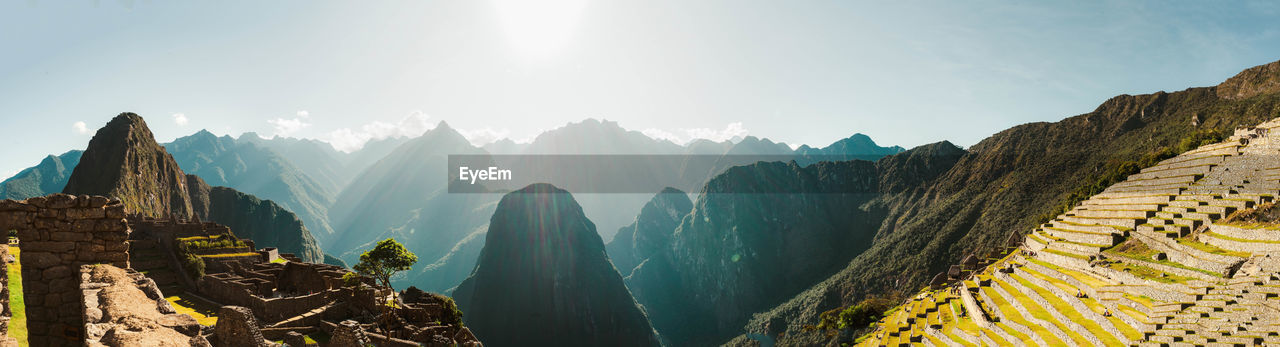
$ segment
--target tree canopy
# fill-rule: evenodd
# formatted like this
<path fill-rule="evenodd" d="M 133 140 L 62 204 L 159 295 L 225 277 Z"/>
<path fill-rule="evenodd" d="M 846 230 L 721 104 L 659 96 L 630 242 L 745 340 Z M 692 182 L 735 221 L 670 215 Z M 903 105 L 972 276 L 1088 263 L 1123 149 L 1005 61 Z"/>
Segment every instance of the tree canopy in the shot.
<path fill-rule="evenodd" d="M 390 288 L 391 284 L 390 279 L 396 272 L 408 270 L 417 262 L 417 256 L 408 250 L 401 244 L 391 237 L 380 242 L 372 249 L 363 253 L 360 257 L 359 262 L 353 268 L 356 272 L 369 277 Z"/>

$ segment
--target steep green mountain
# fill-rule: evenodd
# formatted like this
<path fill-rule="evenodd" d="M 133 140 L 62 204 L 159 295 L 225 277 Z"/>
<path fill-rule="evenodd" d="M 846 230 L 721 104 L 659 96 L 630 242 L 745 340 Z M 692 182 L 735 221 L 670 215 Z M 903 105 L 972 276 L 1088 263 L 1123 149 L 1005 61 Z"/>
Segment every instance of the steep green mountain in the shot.
<path fill-rule="evenodd" d="M 605 252 L 605 247 L 593 224 L 568 192 L 546 184 L 536 184 L 505 195 L 492 216 L 482 251 L 473 272 L 453 293 L 460 309 L 467 313 L 464 321 L 487 346 L 658 346 L 658 339 L 644 313 L 631 296 Z"/>
<path fill-rule="evenodd" d="M 623 276 L 628 276 L 637 265 L 671 244 L 670 238 L 682 218 L 692 210 L 692 203 L 686 193 L 677 189 L 668 187 L 654 196 L 641 210 L 633 223 L 620 229 L 615 236 L 605 247 L 614 265 Z"/>
<path fill-rule="evenodd" d="M 82 151 L 78 150 L 73 150 L 57 156 L 51 155 L 46 157 L 36 166 L 22 170 L 14 176 L 0 182 L 0 199 L 8 199 L 21 200 L 32 197 L 42 196 L 59 192 L 63 189 L 73 170 L 79 161 Z"/>
<path fill-rule="evenodd" d="M 295 215 L 269 200 L 264 200 L 223 187 L 211 187 L 197 176 L 185 174 L 166 150 L 154 141 L 154 137 L 142 118 L 132 113 L 122 113 L 98 131 L 91 140 L 63 190 L 63 193 L 113 196 L 122 200 L 128 212 L 153 217 L 172 217 L 210 221 L 229 226 L 239 236 L 254 239 L 259 246 L 275 246 L 285 252 L 294 253 L 306 261 L 319 262 L 323 260 L 323 254 L 312 236 Z"/>
<path fill-rule="evenodd" d="M 945 171 L 937 180 L 918 183 L 903 181 L 896 183 L 905 193 L 880 196 L 865 207 L 884 211 L 874 244 L 840 271 L 788 301 L 754 317 L 746 326 L 746 332 L 776 337 L 778 343 L 804 345 L 827 343 L 821 332 L 806 330 L 803 326 L 817 324 L 820 312 L 853 304 L 870 294 L 898 291 L 914 293 L 930 277 L 967 254 L 980 253 L 1002 243 L 1011 231 L 1026 231 L 1062 212 L 1066 205 L 1105 187 L 1109 175 L 1122 177 L 1127 164 L 1169 151 L 1185 139 L 1202 137 L 1206 134 L 1229 134 L 1235 127 L 1250 126 L 1280 115 L 1280 95 L 1273 86 L 1280 82 L 1280 61 L 1248 69 L 1217 87 L 1193 88 L 1177 92 L 1118 96 L 1104 102 L 1094 111 L 1052 123 L 1030 123 L 1004 130 L 972 146 L 954 166 L 937 168 Z M 733 341 L 746 342 L 746 336 Z"/>
<path fill-rule="evenodd" d="M 335 192 L 314 180 L 283 156 L 257 143 L 239 141 L 229 136 L 218 137 L 207 131 L 202 130 L 192 135 L 179 138 L 164 146 L 173 156 L 178 165 L 185 172 L 199 176 L 210 185 L 231 187 L 274 202 L 284 208 L 295 213 L 313 234 L 323 245 L 333 234 L 327 215 L 329 206 L 333 203 Z"/>
<path fill-rule="evenodd" d="M 338 232 L 327 250 L 348 263 L 356 262 L 360 254 L 382 239 L 394 237 L 419 256 L 418 265 L 397 281 L 432 291 L 443 292 L 453 287 L 463 279 L 474 265 L 474 255 L 480 247 L 480 242 L 463 243 L 481 235 L 499 197 L 493 194 L 448 194 L 445 173 L 448 154 L 483 154 L 482 150 L 474 147 L 457 132 L 442 121 L 436 128 L 404 144 L 366 170 L 341 193 L 330 211 L 330 219 Z M 471 257 L 458 255 L 469 252 Z"/>
<path fill-rule="evenodd" d="M 802 167 L 793 162 L 763 162 L 731 168 L 711 180 L 703 189 L 689 216 L 681 220 L 668 245 L 633 270 L 627 282 L 638 301 L 645 306 L 655 327 L 668 342 L 680 345 L 705 345 L 718 344 L 741 332 L 741 326 L 755 313 L 782 302 L 837 271 L 856 255 L 870 246 L 876 229 L 884 218 L 884 211 L 866 205 L 882 193 L 884 182 L 894 182 L 883 173 L 922 171 L 898 166 L 947 166 L 959 157 L 961 150 L 946 142 L 921 147 L 873 162 L 859 160 L 818 163 Z M 926 158 L 925 162 L 897 159 L 912 156 Z"/>

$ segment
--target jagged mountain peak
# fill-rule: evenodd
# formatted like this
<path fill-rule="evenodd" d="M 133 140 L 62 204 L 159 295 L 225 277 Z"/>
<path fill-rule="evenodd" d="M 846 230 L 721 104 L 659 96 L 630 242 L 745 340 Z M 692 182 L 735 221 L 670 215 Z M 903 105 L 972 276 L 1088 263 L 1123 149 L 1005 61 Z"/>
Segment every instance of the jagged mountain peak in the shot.
<path fill-rule="evenodd" d="M 193 211 L 185 183 L 185 176 L 173 158 L 155 141 L 154 136 L 142 118 L 136 114 L 127 112 L 117 115 L 94 135 L 63 190 L 63 193 L 114 196 L 124 201 L 127 209 L 132 212 L 154 217 L 173 215 L 183 218 L 193 217 Z"/>

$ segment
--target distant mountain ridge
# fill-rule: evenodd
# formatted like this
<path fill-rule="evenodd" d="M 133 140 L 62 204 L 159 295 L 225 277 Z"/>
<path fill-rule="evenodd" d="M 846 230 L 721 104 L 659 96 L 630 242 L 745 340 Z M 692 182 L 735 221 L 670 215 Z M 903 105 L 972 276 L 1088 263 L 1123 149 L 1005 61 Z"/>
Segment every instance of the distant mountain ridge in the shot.
<path fill-rule="evenodd" d="M 258 197 L 271 200 L 297 215 L 317 239 L 328 240 L 334 233 L 327 216 L 329 206 L 333 204 L 335 192 L 317 182 L 287 159 L 257 142 L 240 141 L 228 136 L 218 137 L 207 131 L 202 130 L 192 135 L 179 138 L 164 146 L 184 172 L 199 176 L 207 183 L 214 186 L 224 186 L 251 193 Z"/>
<path fill-rule="evenodd" d="M 46 157 L 36 166 L 22 170 L 17 175 L 0 182 L 0 199 L 8 199 L 19 200 L 56 193 L 62 190 L 78 162 L 83 151 L 79 150 L 72 150 L 58 156 L 50 155 Z"/>

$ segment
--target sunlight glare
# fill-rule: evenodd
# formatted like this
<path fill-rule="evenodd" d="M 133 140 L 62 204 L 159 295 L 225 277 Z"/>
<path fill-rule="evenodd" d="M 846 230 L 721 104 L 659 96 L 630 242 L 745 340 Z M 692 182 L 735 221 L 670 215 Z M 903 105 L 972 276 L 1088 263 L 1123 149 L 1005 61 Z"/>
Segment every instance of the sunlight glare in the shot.
<path fill-rule="evenodd" d="M 586 0 L 548 0 L 540 1 L 518 0 L 493 0 L 497 15 L 510 44 L 516 53 L 527 58 L 546 58 L 554 54 L 568 42 L 575 26 L 586 4 Z"/>

